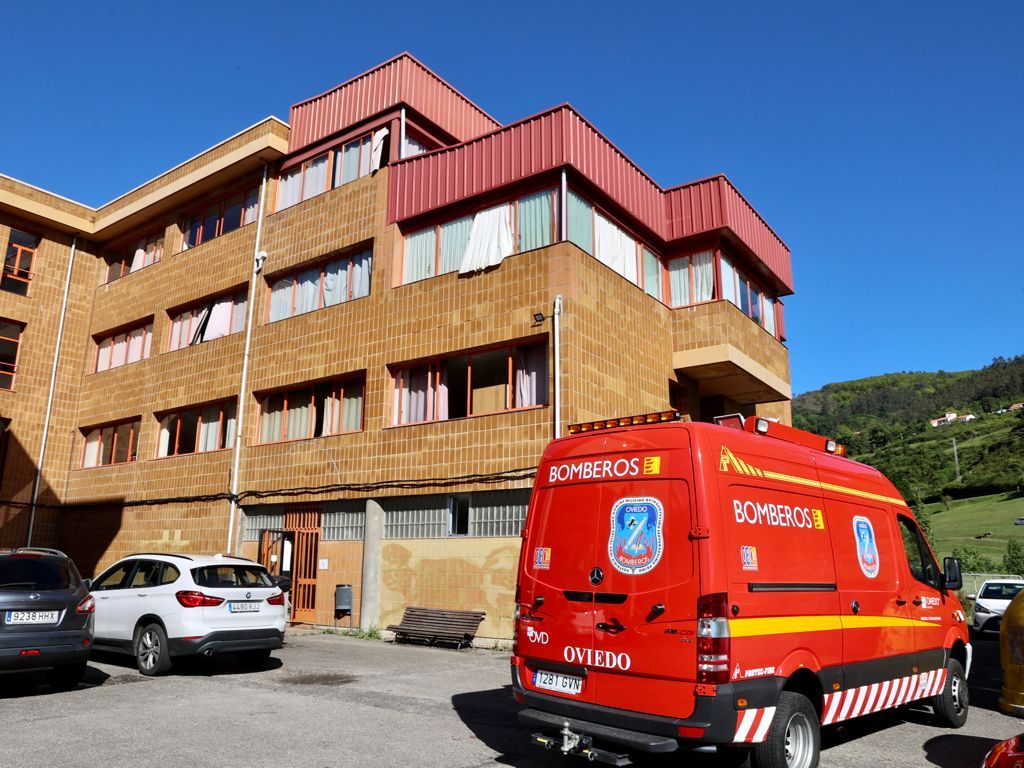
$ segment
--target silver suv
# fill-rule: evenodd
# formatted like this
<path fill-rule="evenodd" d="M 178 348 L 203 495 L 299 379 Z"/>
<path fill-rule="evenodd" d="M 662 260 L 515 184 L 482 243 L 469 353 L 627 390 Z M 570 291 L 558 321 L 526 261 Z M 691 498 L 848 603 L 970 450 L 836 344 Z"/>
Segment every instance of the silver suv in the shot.
<path fill-rule="evenodd" d="M 77 686 L 85 672 L 93 641 L 93 616 L 95 603 L 72 560 L 58 550 L 38 548 L 0 549 L 0 672 L 46 669 L 49 684 L 60 690 L 70 690 Z"/>

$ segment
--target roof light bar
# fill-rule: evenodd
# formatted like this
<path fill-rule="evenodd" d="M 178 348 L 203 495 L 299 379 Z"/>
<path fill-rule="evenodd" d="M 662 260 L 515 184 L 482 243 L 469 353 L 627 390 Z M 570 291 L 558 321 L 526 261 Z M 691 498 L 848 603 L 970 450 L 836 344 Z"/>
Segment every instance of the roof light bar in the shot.
<path fill-rule="evenodd" d="M 679 411 L 670 410 L 609 419 L 600 419 L 595 421 L 570 424 L 567 433 L 572 434 L 636 425 L 660 423 L 682 420 L 682 415 Z"/>
<path fill-rule="evenodd" d="M 846 447 L 833 439 L 824 437 L 810 432 L 785 425 L 774 420 L 761 417 L 752 416 L 747 418 L 744 427 L 745 431 L 770 436 L 784 441 L 840 456 L 847 456 Z"/>

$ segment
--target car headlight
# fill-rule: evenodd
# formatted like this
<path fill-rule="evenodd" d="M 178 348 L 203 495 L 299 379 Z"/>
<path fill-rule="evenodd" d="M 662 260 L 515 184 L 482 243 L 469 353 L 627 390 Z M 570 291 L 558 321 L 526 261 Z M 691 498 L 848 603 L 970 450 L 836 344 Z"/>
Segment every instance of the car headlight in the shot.
<path fill-rule="evenodd" d="M 982 604 L 978 603 L 975 605 L 974 612 L 979 613 L 991 614 L 993 612 Z"/>

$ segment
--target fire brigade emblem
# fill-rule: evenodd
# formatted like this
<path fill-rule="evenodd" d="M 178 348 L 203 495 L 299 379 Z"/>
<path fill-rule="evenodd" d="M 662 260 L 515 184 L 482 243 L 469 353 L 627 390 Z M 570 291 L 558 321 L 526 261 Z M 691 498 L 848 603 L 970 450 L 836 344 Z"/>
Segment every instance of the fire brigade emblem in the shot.
<path fill-rule="evenodd" d="M 855 537 L 859 564 L 862 571 L 867 578 L 875 578 L 879 572 L 879 556 L 874 531 L 871 521 L 863 516 L 854 516 L 853 521 L 853 526 Z"/>
<path fill-rule="evenodd" d="M 617 571 L 629 575 L 642 575 L 652 570 L 660 560 L 664 549 L 662 529 L 665 512 L 660 501 L 651 497 L 631 497 L 617 500 L 612 508 L 608 553 L 610 562 Z"/>

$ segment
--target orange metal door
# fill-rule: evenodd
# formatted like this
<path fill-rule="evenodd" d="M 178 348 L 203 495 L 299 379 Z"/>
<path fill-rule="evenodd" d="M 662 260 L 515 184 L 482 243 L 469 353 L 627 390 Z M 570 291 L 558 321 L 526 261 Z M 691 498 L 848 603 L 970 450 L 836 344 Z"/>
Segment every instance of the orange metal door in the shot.
<path fill-rule="evenodd" d="M 292 591 L 291 595 L 292 621 L 296 622 L 313 623 L 316 617 L 315 602 L 318 552 L 320 532 L 320 504 L 295 504 L 286 506 L 284 531 L 294 533 L 294 549 L 292 557 Z"/>

